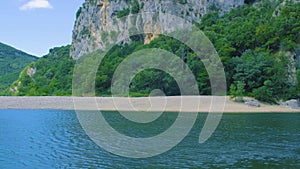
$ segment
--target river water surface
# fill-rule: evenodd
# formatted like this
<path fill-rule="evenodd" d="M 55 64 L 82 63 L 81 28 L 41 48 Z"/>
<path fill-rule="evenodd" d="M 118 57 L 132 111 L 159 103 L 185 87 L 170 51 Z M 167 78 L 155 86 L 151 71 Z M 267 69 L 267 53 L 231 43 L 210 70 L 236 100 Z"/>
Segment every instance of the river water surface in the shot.
<path fill-rule="evenodd" d="M 29 168 L 144 168 L 300 168 L 300 114 L 287 113 L 273 114 L 268 113 L 264 114 L 260 113 L 242 114 L 224 114 L 221 122 L 217 129 L 209 140 L 202 144 L 198 143 L 199 135 L 207 114 L 199 114 L 197 121 L 190 133 L 182 142 L 168 152 L 154 157 L 143 159 L 133 159 L 121 157 L 111 154 L 95 144 L 85 133 L 81 127 L 74 111 L 42 110 L 0 110 L 0 168 L 6 169 Z M 118 112 L 104 112 L 106 120 L 120 132 L 133 137 L 145 137 L 155 135 L 160 133 L 169 127 L 177 117 L 177 113 L 164 113 L 162 117 L 152 124 L 135 124 L 123 119 Z"/>

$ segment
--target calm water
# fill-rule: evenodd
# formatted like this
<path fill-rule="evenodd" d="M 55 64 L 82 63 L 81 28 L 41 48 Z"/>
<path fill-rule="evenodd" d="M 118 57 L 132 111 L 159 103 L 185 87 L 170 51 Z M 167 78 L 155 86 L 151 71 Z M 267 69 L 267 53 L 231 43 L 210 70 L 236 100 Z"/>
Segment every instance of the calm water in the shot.
<path fill-rule="evenodd" d="M 217 130 L 209 140 L 203 144 L 198 144 L 198 139 L 206 114 L 199 114 L 197 121 L 191 132 L 181 143 L 171 150 L 161 155 L 155 157 L 144 159 L 132 159 L 120 157 L 109 153 L 99 147 L 90 140 L 81 127 L 74 111 L 51 111 L 45 110 L 41 111 L 23 110 L 0 110 L 0 168 L 6 169 L 27 168 L 300 168 L 300 114 L 225 114 Z M 154 123 L 145 125 L 138 125 L 131 123 L 121 118 L 117 112 L 104 113 L 106 118 L 116 129 L 125 134 L 138 137 L 154 135 L 164 130 L 170 126 L 176 117 L 177 113 L 166 113 Z"/>

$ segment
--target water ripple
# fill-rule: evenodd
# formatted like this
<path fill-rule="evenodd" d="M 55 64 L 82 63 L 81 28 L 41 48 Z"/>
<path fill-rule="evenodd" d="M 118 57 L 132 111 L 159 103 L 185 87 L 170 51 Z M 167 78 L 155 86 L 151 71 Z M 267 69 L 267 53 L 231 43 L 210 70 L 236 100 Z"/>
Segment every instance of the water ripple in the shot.
<path fill-rule="evenodd" d="M 199 117 L 193 129 L 187 137 L 177 146 L 168 152 L 155 157 L 144 159 L 130 159 L 121 157 L 108 153 L 93 143 L 85 133 L 79 124 L 75 112 L 71 111 L 26 110 L 22 111 L 18 110 L 0 110 L 0 168 L 81 168 L 181 168 L 295 168 L 300 168 L 300 142 L 299 138 L 300 134 L 300 130 L 298 126 L 300 123 L 300 114 L 225 114 L 218 129 L 208 141 L 203 144 L 198 144 L 198 137 L 204 122 L 206 114 L 199 114 Z M 168 127 L 174 118 L 172 113 L 164 116 L 166 119 L 152 124 L 148 126 L 134 126 L 134 132 L 130 131 L 132 136 L 146 136 L 158 133 L 162 131 Z M 131 124 L 119 118 L 117 114 L 111 112 L 106 114 L 106 118 L 117 128 L 128 129 L 132 128 Z"/>

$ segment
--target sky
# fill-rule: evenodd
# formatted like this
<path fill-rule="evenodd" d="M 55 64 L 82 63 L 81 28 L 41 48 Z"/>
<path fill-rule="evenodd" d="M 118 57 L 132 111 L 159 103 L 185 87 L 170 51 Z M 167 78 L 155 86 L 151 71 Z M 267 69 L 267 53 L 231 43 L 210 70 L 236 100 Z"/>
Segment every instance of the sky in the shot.
<path fill-rule="evenodd" d="M 84 0 L 0 0 L 0 42 L 11 46 L 30 54 L 40 57 L 48 53 L 50 48 L 71 44 L 73 27 L 75 22 L 76 12 L 79 8 L 83 4 Z"/>

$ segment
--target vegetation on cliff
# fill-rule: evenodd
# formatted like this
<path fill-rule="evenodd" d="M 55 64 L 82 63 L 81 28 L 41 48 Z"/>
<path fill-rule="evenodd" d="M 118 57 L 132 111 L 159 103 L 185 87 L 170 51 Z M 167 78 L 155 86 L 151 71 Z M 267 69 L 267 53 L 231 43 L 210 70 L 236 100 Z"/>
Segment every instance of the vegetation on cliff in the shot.
<path fill-rule="evenodd" d="M 28 65 L 21 73 L 19 79 L 12 84 L 10 90 L 13 90 L 13 92 L 9 91 L 5 91 L 7 95 L 30 96 L 50 96 L 54 95 L 58 96 L 67 95 L 71 95 L 72 91 L 72 80 L 73 68 L 75 64 L 75 61 L 69 57 L 70 46 L 62 46 L 64 47 L 59 47 L 51 49 L 48 54 L 36 61 Z M 35 70 L 31 73 L 30 70 Z"/>
<path fill-rule="evenodd" d="M 198 25 L 212 41 L 218 52 L 224 65 L 229 89 L 231 89 L 230 93 L 236 93 L 237 88 L 243 84 L 243 89 L 239 89 L 242 95 L 248 95 L 267 102 L 274 102 L 281 99 L 295 98 L 300 96 L 299 83 L 299 78 L 295 78 L 296 74 L 295 70 L 296 68 L 299 76 L 300 50 L 300 3 L 287 3 L 281 10 L 279 16 L 274 17 L 273 14 L 278 4 L 267 1 L 255 7 L 248 5 L 232 10 L 230 13 L 220 16 L 216 13 L 211 13 L 203 17 L 202 23 Z M 210 85 L 209 78 L 205 69 L 201 62 L 195 58 L 195 54 L 184 45 L 173 39 L 161 36 L 147 45 L 140 44 L 135 42 L 128 45 L 116 47 L 104 60 L 99 68 L 96 84 L 96 90 L 98 95 L 109 95 L 111 80 L 113 73 L 116 68 L 128 54 L 140 49 L 147 48 L 159 48 L 167 50 L 183 58 L 192 70 L 194 74 L 197 78 L 200 94 L 210 94 Z M 148 95 L 152 90 L 157 88 L 165 91 L 167 95 L 178 95 L 179 91 L 174 80 L 165 73 L 155 70 L 148 70 L 140 73 L 134 78 L 131 84 L 131 90 L 134 95 Z"/>
<path fill-rule="evenodd" d="M 2 43 L 0 43 L 0 90 L 4 90 L 4 89 L 8 88 L 11 83 L 18 79 L 19 75 L 19 74 L 25 66 L 34 61 L 37 60 L 37 57 L 27 54 L 21 51 L 9 46 Z"/>
<path fill-rule="evenodd" d="M 276 11 L 278 4 L 268 1 L 254 5 L 248 4 L 233 10 L 229 13 L 221 16 L 213 12 L 206 15 L 202 18 L 202 23 L 196 25 L 210 38 L 220 56 L 225 68 L 228 89 L 230 94 L 236 95 L 251 96 L 263 101 L 270 102 L 274 102 L 281 99 L 300 98 L 300 3 L 287 2 L 281 9 L 279 14 L 274 15 L 274 11 Z M 150 48 L 160 48 L 174 53 L 186 62 L 194 74 L 198 83 L 200 94 L 207 95 L 211 93 L 209 77 L 203 65 L 192 51 L 188 47 L 176 40 L 165 36 L 160 36 L 146 45 L 139 41 L 140 38 L 132 38 L 133 42 L 129 44 L 122 44 L 114 47 L 104 58 L 98 70 L 96 78 L 96 94 L 99 96 L 109 96 L 111 93 L 111 84 L 113 73 L 121 62 L 129 55 L 138 50 Z M 49 54 L 42 58 L 38 61 L 28 66 L 36 68 L 37 72 L 31 77 L 23 70 L 19 80 L 15 82 L 13 86 L 18 86 L 18 92 L 15 92 L 16 95 L 70 95 L 72 90 L 71 85 L 73 68 L 75 63 L 69 56 L 69 46 L 51 50 Z M 174 79 L 164 72 L 156 70 L 147 70 L 139 73 L 133 80 L 130 86 L 130 96 L 148 96 L 153 89 L 161 89 L 168 95 L 177 95 L 181 93 Z"/>

